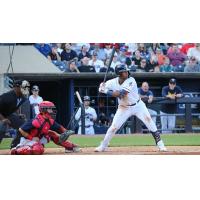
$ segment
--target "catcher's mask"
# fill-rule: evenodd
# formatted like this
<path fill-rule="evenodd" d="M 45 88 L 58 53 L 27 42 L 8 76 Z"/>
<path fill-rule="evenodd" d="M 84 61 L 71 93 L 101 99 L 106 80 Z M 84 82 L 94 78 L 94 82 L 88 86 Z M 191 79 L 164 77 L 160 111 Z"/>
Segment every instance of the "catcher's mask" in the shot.
<path fill-rule="evenodd" d="M 55 120 L 56 118 L 57 111 L 55 106 L 54 103 L 53 103 L 49 101 L 44 101 L 39 104 L 39 109 L 40 113 L 45 114 L 43 115 L 47 118 L 51 118 Z"/>

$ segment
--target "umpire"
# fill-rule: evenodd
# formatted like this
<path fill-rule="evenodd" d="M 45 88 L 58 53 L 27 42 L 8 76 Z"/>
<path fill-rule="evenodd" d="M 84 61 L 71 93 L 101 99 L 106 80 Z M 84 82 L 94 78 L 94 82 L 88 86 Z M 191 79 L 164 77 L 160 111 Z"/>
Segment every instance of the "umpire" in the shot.
<path fill-rule="evenodd" d="M 23 114 L 19 114 L 19 109 L 22 104 L 29 99 L 27 99 L 27 98 L 29 94 L 29 90 L 30 86 L 29 82 L 25 80 L 24 81 L 20 80 L 18 80 L 14 82 L 12 90 L 1 95 L 0 96 L 0 144 L 4 137 L 7 129 L 11 127 L 18 130 L 19 127 L 25 122 L 25 118 Z M 11 144 L 11 148 L 16 146 L 19 142 L 20 138 L 19 139 L 19 134 L 17 134 L 17 137 L 13 139 L 12 143 Z"/>

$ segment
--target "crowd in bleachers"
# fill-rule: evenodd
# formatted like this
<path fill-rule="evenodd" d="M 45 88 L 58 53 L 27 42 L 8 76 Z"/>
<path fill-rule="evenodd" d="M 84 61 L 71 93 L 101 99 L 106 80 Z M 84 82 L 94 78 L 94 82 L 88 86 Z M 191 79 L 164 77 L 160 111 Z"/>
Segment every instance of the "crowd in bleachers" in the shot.
<path fill-rule="evenodd" d="M 48 44 L 44 43 L 38 43 L 34 45 L 45 57 L 63 72 L 74 72 L 78 73 L 83 72 L 94 72 L 98 73 L 105 72 L 107 69 L 109 61 L 112 51 L 112 47 L 115 46 L 116 50 L 111 64 L 110 73 L 114 72 L 116 66 L 124 62 L 132 72 L 200 72 L 200 43 L 55 43 Z"/>

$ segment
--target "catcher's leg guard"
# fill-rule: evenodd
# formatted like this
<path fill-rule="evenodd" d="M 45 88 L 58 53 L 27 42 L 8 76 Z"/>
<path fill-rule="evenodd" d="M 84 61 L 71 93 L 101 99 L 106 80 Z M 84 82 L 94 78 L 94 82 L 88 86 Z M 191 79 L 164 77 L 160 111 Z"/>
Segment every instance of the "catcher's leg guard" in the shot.
<path fill-rule="evenodd" d="M 160 133 L 161 132 L 157 131 L 155 132 L 151 132 L 154 139 L 156 143 L 156 144 L 161 140 Z"/>
<path fill-rule="evenodd" d="M 43 145 L 39 143 L 35 143 L 34 145 L 33 143 L 32 150 L 32 154 L 35 155 L 40 155 L 44 153 L 44 149 Z"/>
<path fill-rule="evenodd" d="M 11 149 L 11 154 L 14 155 L 31 155 L 32 153 L 32 148 L 29 146 L 21 146 L 23 147 L 15 148 Z"/>

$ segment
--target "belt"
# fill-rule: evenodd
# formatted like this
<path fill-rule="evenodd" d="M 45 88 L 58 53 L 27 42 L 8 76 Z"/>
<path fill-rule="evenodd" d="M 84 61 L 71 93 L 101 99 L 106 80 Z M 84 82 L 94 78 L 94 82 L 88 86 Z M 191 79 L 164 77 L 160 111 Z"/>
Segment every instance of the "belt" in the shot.
<path fill-rule="evenodd" d="M 127 106 L 135 106 L 138 102 L 139 104 L 140 99 L 135 103 Z"/>

